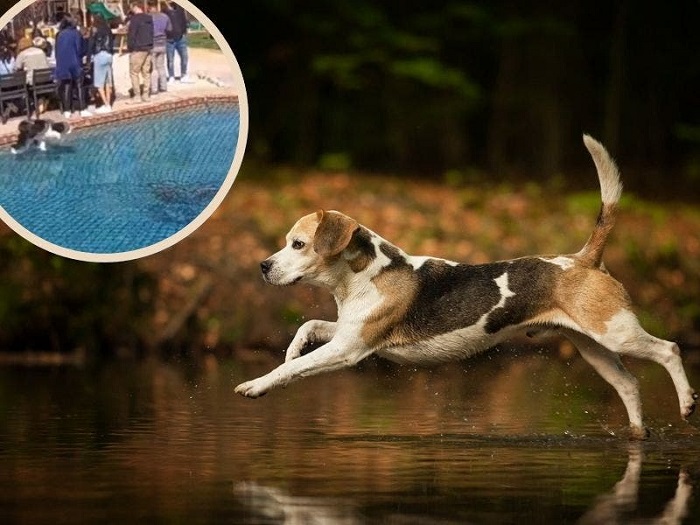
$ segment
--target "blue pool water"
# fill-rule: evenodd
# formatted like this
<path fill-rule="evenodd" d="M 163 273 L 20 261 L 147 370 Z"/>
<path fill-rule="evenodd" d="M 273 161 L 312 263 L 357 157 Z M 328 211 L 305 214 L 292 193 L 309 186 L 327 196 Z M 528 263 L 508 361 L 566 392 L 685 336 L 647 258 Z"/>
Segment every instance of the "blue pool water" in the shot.
<path fill-rule="evenodd" d="M 14 156 L 7 147 L 0 151 L 0 206 L 26 229 L 45 240 L 67 249 L 97 254 L 114 254 L 148 247 L 179 232 L 200 214 L 220 189 L 231 167 L 239 135 L 239 109 L 237 104 L 216 102 L 73 131 L 57 143 L 49 143 L 46 153 L 35 148 Z"/>

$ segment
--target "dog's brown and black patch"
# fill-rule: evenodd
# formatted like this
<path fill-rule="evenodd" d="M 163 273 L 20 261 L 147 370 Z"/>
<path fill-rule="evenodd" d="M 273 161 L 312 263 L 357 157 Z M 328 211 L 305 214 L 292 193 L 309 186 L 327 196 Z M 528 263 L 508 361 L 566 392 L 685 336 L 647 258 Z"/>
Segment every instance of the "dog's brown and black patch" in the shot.
<path fill-rule="evenodd" d="M 405 267 L 411 268 L 407 261 L 405 256 L 401 252 L 398 248 L 392 245 L 387 242 L 382 242 L 379 247 L 380 251 L 386 256 L 390 259 L 390 263 L 385 267 L 385 270 L 390 270 L 398 268 Z"/>
<path fill-rule="evenodd" d="M 553 300 L 554 283 L 564 270 L 539 258 L 523 258 L 514 260 L 507 264 L 508 288 L 514 295 L 505 299 L 504 305 L 491 312 L 488 316 L 485 331 L 489 333 L 495 333 L 509 326 L 516 325 L 535 318 L 555 306 Z"/>
<path fill-rule="evenodd" d="M 392 260 L 377 277 L 373 279 L 385 301 L 376 313 L 376 319 L 390 311 L 390 319 L 385 318 L 381 325 L 377 321 L 367 333 L 372 335 L 367 342 L 383 347 L 402 345 L 452 332 L 474 325 L 487 314 L 485 331 L 490 334 L 533 318 L 553 307 L 552 291 L 556 275 L 564 270 L 537 258 L 529 258 L 478 265 L 452 264 L 436 259 L 428 260 L 417 271 L 412 268 L 398 250 L 387 244 L 381 244 L 380 249 Z M 513 294 L 504 298 L 496 280 L 507 273 L 508 290 Z"/>
<path fill-rule="evenodd" d="M 360 227 L 353 235 L 352 239 L 348 247 L 348 251 L 354 255 L 348 262 L 352 271 L 356 273 L 360 272 L 367 268 L 377 256 L 375 245 L 372 242 L 372 235 L 365 227 Z"/>

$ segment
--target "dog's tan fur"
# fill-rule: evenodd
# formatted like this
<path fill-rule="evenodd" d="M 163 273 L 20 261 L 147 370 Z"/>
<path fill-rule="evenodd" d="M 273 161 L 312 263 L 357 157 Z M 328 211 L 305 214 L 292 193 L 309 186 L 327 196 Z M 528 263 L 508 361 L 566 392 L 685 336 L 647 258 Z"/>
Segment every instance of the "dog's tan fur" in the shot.
<path fill-rule="evenodd" d="M 562 275 L 555 288 L 554 298 L 559 308 L 581 325 L 600 335 L 604 334 L 606 330 L 606 325 L 618 311 L 631 308 L 628 295 L 620 283 L 614 279 L 609 274 L 587 268 L 577 266 Z"/>
<path fill-rule="evenodd" d="M 285 363 L 266 375 L 238 386 L 235 391 L 252 398 L 302 377 L 350 366 L 372 354 L 402 363 L 425 363 L 465 358 L 492 347 L 516 335 L 553 329 L 573 342 L 582 355 L 619 394 L 627 410 L 633 437 L 646 437 L 637 380 L 624 368 L 619 355 L 629 355 L 653 360 L 666 368 L 676 387 L 682 417 L 687 418 L 695 409 L 697 396 L 688 383 L 677 344 L 652 337 L 643 330 L 632 311 L 628 295 L 621 284 L 610 275 L 602 264 L 602 252 L 615 220 L 622 187 L 616 165 L 601 144 L 586 135 L 583 140 L 595 162 L 601 186 L 601 209 L 595 228 L 580 252 L 570 255 L 525 257 L 479 265 L 468 265 L 430 257 L 410 256 L 345 214 L 334 211 L 319 211 L 300 218 L 287 235 L 284 248 L 260 264 L 266 281 L 279 286 L 304 282 L 331 290 L 338 306 L 338 321 L 308 321 L 301 326 L 287 350 Z M 324 343 L 312 352 L 301 355 L 308 343 Z"/>
<path fill-rule="evenodd" d="M 372 280 L 383 300 L 369 315 L 362 329 L 361 333 L 364 343 L 370 347 L 380 349 L 390 346 L 400 346 L 410 344 L 416 335 L 405 332 L 402 323 L 409 305 L 415 298 L 417 284 L 409 270 L 405 269 L 395 272 L 382 272 Z M 395 293 L 400 289 L 400 294 Z"/>

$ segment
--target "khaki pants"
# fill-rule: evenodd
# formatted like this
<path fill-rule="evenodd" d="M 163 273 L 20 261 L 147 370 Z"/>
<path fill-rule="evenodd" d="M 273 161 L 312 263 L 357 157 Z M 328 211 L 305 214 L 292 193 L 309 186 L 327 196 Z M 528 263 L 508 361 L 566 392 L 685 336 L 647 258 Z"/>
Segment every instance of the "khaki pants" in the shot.
<path fill-rule="evenodd" d="M 130 73 L 132 88 L 135 97 L 140 95 L 143 100 L 149 100 L 150 96 L 151 74 L 152 66 L 151 51 L 135 51 L 130 53 L 129 62 Z"/>

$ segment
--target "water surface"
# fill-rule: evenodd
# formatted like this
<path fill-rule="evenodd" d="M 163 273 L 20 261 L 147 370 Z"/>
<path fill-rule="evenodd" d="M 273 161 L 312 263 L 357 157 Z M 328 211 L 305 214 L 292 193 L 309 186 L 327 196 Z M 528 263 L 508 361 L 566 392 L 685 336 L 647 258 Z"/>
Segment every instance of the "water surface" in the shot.
<path fill-rule="evenodd" d="M 237 383 L 263 373 L 278 361 L 261 354 L 260 362 L 215 361 L 212 357 L 199 363 L 115 362 L 83 368 L 0 367 L 0 512 L 4 523 L 311 523 L 334 524 L 385 523 L 697 523 L 700 519 L 700 500 L 698 496 L 700 433 L 693 425 L 681 422 L 671 381 L 656 364 L 632 366 L 639 377 L 653 438 L 641 445 L 627 442 L 624 409 L 614 393 L 579 359 L 566 360 L 550 354 L 500 352 L 490 356 L 432 370 L 397 367 L 373 361 L 359 368 L 307 379 L 253 401 L 233 394 Z M 692 367 L 691 382 L 700 385 L 700 369 Z"/>
<path fill-rule="evenodd" d="M 46 241 L 68 249 L 90 253 L 120 253 L 150 246 L 179 232 L 202 212 L 218 192 L 230 170 L 237 145 L 240 118 L 237 104 L 215 102 L 77 130 L 67 135 L 59 143 L 49 143 L 46 153 L 34 148 L 15 156 L 7 148 L 0 150 L 0 206 L 25 228 Z"/>

